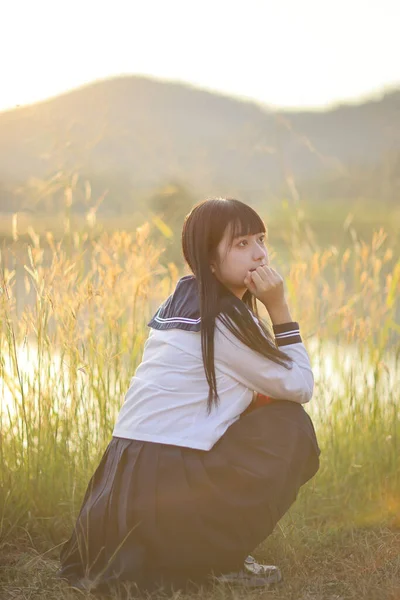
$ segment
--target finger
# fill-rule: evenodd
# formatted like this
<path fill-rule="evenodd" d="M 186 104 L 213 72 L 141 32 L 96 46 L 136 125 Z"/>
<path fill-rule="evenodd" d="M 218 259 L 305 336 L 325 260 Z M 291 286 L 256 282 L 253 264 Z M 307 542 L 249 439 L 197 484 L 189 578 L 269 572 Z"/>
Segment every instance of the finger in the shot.
<path fill-rule="evenodd" d="M 263 267 L 263 271 L 267 274 L 272 275 L 276 274 L 276 271 L 271 267 L 266 265 Z"/>
<path fill-rule="evenodd" d="M 262 280 L 267 281 L 268 281 L 269 274 L 268 267 L 264 266 L 260 267 L 258 267 L 254 272 L 258 274 Z"/>
<path fill-rule="evenodd" d="M 279 273 L 272 267 L 269 266 L 268 269 L 269 271 L 272 275 L 280 277 Z"/>
<path fill-rule="evenodd" d="M 253 274 L 249 272 L 249 274 L 245 280 L 245 284 L 248 289 L 252 292 L 254 292 L 256 288 L 256 285 L 251 276 Z"/>
<path fill-rule="evenodd" d="M 256 270 L 252 271 L 251 270 L 250 275 L 251 279 L 253 279 L 253 281 L 257 281 L 255 280 L 260 279 L 260 275 L 258 274 Z"/>
<path fill-rule="evenodd" d="M 258 270 L 254 271 L 251 273 L 252 277 L 255 282 L 269 282 L 271 278 L 269 274 L 264 272 L 263 269 L 260 269 L 261 272 L 258 272 Z"/>
<path fill-rule="evenodd" d="M 244 282 L 247 287 L 254 285 L 254 283 L 252 281 L 250 272 L 248 272 L 244 279 Z"/>
<path fill-rule="evenodd" d="M 282 279 L 278 272 L 273 268 L 268 266 L 264 266 L 260 274 L 264 279 L 266 281 L 272 283 L 279 281 Z"/>

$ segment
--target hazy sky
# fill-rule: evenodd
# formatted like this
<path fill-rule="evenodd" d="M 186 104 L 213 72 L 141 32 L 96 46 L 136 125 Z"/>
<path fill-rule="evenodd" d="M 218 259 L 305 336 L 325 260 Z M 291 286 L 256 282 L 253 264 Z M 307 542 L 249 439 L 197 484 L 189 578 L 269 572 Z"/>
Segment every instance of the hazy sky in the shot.
<path fill-rule="evenodd" d="M 255 99 L 271 106 L 294 107 L 320 107 L 337 101 L 354 100 L 400 84 L 400 0 L 128 0 L 0 0 L 0 110 L 40 100 L 97 79 L 120 74 L 137 73 L 190 82 L 206 88 Z"/>

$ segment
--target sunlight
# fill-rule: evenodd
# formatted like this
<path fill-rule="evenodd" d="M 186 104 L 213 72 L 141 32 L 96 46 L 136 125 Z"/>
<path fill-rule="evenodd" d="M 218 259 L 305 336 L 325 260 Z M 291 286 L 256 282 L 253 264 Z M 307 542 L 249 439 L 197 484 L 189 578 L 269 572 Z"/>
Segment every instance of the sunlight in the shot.
<path fill-rule="evenodd" d="M 237 4 L 223 0 L 217 3 L 207 0 L 197 4 L 176 0 L 166 3 L 155 0 L 143 3 L 129 3 L 117 0 L 110 6 L 88 1 L 84 3 L 72 0 L 62 8 L 48 0 L 39 0 L 33 4 L 25 2 L 21 20 L 21 2 L 7 3 L 2 9 L 2 21 L 7 24 L 0 39 L 0 52 L 3 57 L 0 110 L 39 101 L 96 80 L 123 74 L 144 74 L 159 78 L 186 82 L 208 89 L 265 103 L 272 107 L 322 107 L 346 100 L 351 101 L 382 91 L 383 87 L 399 83 L 396 18 L 397 2 L 390 0 L 366 4 L 358 0 L 351 3 L 341 0 L 331 5 L 305 0 L 301 3 L 292 0 L 270 3 L 254 0 Z M 363 27 L 358 27 L 361 11 Z M 356 29 L 357 43 L 353 43 Z"/>

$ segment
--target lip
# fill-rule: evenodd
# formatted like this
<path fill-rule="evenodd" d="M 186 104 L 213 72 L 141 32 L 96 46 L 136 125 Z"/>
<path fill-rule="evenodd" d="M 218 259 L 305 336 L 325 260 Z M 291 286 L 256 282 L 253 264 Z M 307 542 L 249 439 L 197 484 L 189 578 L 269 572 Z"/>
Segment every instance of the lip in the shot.
<path fill-rule="evenodd" d="M 255 271 L 258 267 L 250 269 L 251 272 Z M 261 266 L 266 266 L 264 264 L 262 265 L 258 265 Z"/>

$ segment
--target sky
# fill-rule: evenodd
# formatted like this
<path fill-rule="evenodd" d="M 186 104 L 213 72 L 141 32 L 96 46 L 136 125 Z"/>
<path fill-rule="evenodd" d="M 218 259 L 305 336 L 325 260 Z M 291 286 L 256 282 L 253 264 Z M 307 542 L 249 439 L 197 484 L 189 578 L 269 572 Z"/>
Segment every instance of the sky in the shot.
<path fill-rule="evenodd" d="M 398 31 L 400 0 L 107 0 L 0 0 L 0 111 L 46 99 L 95 80 L 119 75 L 136 74 L 189 83 L 199 87 L 252 100 L 274 107 L 322 110 L 340 102 L 357 102 L 400 86 L 400 37 Z"/>

